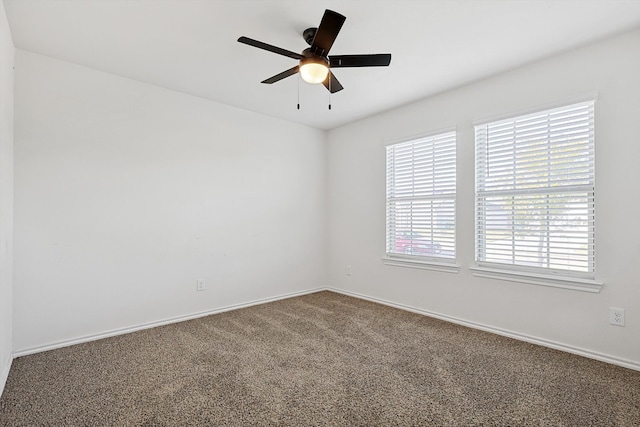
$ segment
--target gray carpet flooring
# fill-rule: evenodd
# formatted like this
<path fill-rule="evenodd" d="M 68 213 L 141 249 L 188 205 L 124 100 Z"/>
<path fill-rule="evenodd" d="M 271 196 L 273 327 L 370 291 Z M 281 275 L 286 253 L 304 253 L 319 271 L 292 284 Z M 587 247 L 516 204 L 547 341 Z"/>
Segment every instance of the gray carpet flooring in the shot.
<path fill-rule="evenodd" d="M 0 426 L 472 426 L 640 426 L 640 372 L 545 348 L 330 292 L 321 292 L 18 358 L 14 361 L 0 404 Z"/>

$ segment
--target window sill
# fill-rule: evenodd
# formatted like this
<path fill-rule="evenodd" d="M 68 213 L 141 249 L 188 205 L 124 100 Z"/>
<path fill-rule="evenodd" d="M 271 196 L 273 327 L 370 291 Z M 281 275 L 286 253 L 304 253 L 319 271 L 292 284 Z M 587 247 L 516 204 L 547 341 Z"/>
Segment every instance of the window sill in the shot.
<path fill-rule="evenodd" d="M 404 258 L 388 256 L 384 256 L 382 260 L 385 265 L 401 267 L 429 270 L 452 273 L 458 273 L 460 268 L 459 264 L 445 262 L 441 262 L 430 260 L 425 260 L 410 258 Z"/>
<path fill-rule="evenodd" d="M 592 279 L 566 276 L 553 275 L 549 275 L 488 267 L 482 266 L 469 267 L 474 276 L 478 277 L 524 283 L 566 289 L 594 293 L 599 293 L 604 283 Z"/>

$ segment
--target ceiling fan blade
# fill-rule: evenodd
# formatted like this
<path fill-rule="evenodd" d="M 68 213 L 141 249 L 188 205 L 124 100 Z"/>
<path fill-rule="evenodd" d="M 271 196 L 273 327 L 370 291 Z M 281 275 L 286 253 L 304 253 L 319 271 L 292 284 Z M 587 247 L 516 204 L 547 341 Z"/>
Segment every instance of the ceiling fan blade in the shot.
<path fill-rule="evenodd" d="M 346 17 L 336 12 L 326 9 L 320 24 L 317 30 L 311 46 L 311 52 L 320 56 L 326 57 L 334 42 L 346 18 Z"/>
<path fill-rule="evenodd" d="M 391 59 L 391 54 L 364 54 L 362 55 L 338 55 L 330 57 L 330 68 L 356 67 L 389 66 Z"/>
<path fill-rule="evenodd" d="M 270 84 L 277 82 L 287 77 L 291 76 L 299 72 L 299 67 L 297 64 L 296 66 L 292 68 L 273 76 L 261 82 L 261 83 Z"/>
<path fill-rule="evenodd" d="M 243 36 L 238 39 L 238 42 L 246 44 L 252 46 L 275 53 L 295 59 L 299 60 L 304 58 L 302 55 L 288 50 L 284 49 L 262 42 Z"/>
<path fill-rule="evenodd" d="M 329 93 L 335 93 L 344 89 L 340 82 L 338 80 L 332 72 L 329 72 L 329 74 L 327 78 L 323 81 L 324 86 L 331 92 Z"/>

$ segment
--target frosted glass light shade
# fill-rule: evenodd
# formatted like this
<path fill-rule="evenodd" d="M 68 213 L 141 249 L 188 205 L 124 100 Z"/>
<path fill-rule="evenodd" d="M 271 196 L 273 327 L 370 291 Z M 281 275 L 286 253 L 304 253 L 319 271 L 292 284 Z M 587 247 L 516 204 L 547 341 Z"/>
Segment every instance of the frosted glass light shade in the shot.
<path fill-rule="evenodd" d="M 321 63 L 313 62 L 307 62 L 300 65 L 300 72 L 302 79 L 306 82 L 313 84 L 322 83 L 327 77 L 329 70 L 327 66 Z"/>

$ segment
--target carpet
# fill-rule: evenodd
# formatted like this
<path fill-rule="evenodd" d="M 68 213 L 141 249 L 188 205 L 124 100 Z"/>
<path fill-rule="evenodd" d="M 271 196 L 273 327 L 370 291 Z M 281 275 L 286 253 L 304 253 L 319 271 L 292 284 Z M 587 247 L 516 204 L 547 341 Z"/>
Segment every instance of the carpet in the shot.
<path fill-rule="evenodd" d="M 325 291 L 22 357 L 14 360 L 0 404 L 0 426 L 481 426 L 640 426 L 640 372 L 561 352 L 335 293 Z"/>

